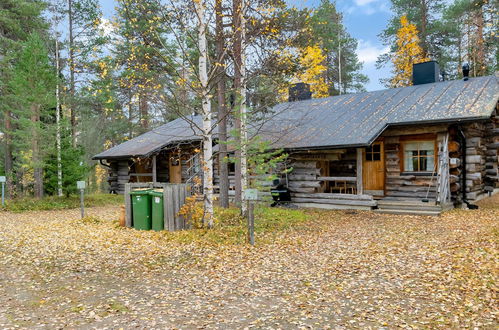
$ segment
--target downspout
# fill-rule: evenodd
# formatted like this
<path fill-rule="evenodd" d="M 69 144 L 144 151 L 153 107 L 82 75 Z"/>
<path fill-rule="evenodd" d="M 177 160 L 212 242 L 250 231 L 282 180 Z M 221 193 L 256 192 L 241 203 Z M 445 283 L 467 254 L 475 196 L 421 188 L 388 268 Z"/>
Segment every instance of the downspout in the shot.
<path fill-rule="evenodd" d="M 466 166 L 467 166 L 466 159 L 466 138 L 461 126 L 458 126 L 457 131 L 458 131 L 458 135 L 460 139 L 461 149 L 461 156 L 463 172 L 462 173 L 462 198 L 463 202 L 467 205 L 468 209 L 478 209 L 478 206 L 470 203 L 467 199 L 466 188 L 467 175 L 467 171 Z"/>

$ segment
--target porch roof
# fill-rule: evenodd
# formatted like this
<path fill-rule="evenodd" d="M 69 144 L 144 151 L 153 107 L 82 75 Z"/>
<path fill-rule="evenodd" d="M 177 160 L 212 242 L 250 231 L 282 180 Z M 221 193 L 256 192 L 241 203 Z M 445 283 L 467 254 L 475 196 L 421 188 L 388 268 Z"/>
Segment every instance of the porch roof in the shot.
<path fill-rule="evenodd" d="M 251 129 L 253 134 L 258 134 L 263 139 L 271 142 L 272 147 L 288 149 L 313 148 L 331 148 L 365 146 L 370 144 L 389 126 L 396 125 L 425 124 L 443 122 L 458 122 L 490 118 L 499 98 L 499 79 L 495 75 L 468 79 L 468 81 L 458 80 L 419 85 L 378 91 L 344 95 L 279 104 L 261 119 L 252 121 Z M 125 158 L 135 156 L 147 156 L 169 145 L 186 141 L 201 141 L 198 127 L 202 124 L 200 116 L 193 116 L 186 119 L 180 118 L 159 127 L 151 131 L 97 155 L 93 159 Z"/>
<path fill-rule="evenodd" d="M 103 159 L 120 159 L 134 157 L 146 157 L 170 145 L 174 145 L 185 142 L 190 142 L 201 141 L 200 130 L 201 120 L 201 116 L 187 116 L 182 118 L 178 118 L 130 140 L 113 147 L 93 157 L 94 160 Z"/>

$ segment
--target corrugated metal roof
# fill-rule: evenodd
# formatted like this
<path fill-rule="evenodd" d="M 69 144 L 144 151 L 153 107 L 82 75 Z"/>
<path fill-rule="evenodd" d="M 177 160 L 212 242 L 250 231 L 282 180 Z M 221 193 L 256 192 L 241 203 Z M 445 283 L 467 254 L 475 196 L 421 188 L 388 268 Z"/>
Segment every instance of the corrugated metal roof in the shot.
<path fill-rule="evenodd" d="M 457 80 L 363 93 L 335 96 L 326 98 L 279 104 L 260 121 L 252 126 L 253 131 L 264 139 L 272 142 L 274 148 L 310 148 L 356 146 L 370 145 L 389 125 L 459 121 L 490 118 L 499 98 L 499 80 L 494 75 L 485 77 L 472 78 L 467 81 Z M 146 155 L 172 143 L 184 140 L 199 140 L 199 132 L 191 127 L 184 119 L 178 119 L 156 129 L 108 150 L 94 157 L 94 159 L 99 159 Z M 196 122 L 200 123 L 200 117 L 195 117 Z"/>

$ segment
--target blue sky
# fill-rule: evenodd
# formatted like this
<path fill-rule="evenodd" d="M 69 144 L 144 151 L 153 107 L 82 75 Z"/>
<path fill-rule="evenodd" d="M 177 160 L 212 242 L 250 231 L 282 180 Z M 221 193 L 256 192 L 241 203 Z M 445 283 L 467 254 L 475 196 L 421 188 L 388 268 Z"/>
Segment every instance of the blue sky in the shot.
<path fill-rule="evenodd" d="M 390 0 L 336 0 L 337 7 L 344 15 L 344 23 L 349 33 L 359 41 L 359 46 L 357 51 L 359 58 L 364 64 L 363 73 L 369 77 L 370 81 L 366 86 L 368 91 L 379 90 L 384 88 L 379 82 L 379 78 L 386 78 L 390 76 L 390 67 L 385 67 L 379 70 L 375 68 L 375 63 L 377 56 L 387 51 L 381 43 L 377 36 L 384 28 L 391 15 L 390 10 Z M 299 7 L 307 6 L 310 7 L 316 7 L 320 2 L 320 0 L 287 0 L 289 4 Z M 100 0 L 104 11 L 105 15 L 109 17 L 113 14 L 115 4 L 115 0 Z"/>

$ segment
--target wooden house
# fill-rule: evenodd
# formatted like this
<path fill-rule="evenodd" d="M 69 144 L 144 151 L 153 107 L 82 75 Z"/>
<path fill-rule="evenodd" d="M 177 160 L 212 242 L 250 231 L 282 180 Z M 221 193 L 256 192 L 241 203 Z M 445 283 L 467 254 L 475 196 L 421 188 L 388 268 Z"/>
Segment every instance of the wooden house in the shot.
<path fill-rule="evenodd" d="M 496 75 L 462 80 L 426 83 L 408 87 L 314 99 L 301 100 L 279 104 L 252 125 L 252 132 L 271 143 L 273 148 L 285 150 L 290 156 L 284 165 L 293 170 L 282 178 L 291 191 L 292 203 L 304 207 L 375 209 L 379 212 L 438 214 L 444 209 L 459 205 L 470 205 L 475 201 L 499 191 L 498 155 L 499 143 L 499 118 L 498 114 L 499 82 Z M 178 119 L 93 157 L 110 167 L 110 184 L 113 192 L 122 192 L 124 183 L 132 181 L 188 182 L 197 171 L 192 169 L 199 165 L 200 138 L 195 128 L 184 119 Z M 201 118 L 193 117 L 188 121 L 199 122 Z M 217 182 L 216 168 L 214 175 Z"/>

